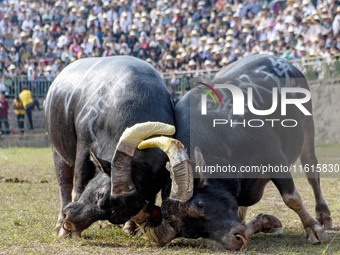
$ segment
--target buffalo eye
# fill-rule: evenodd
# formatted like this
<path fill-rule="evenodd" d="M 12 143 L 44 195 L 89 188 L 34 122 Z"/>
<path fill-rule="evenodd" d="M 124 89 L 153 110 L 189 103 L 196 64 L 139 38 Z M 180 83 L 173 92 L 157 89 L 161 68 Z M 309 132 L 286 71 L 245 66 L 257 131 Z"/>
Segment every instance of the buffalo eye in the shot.
<path fill-rule="evenodd" d="M 199 201 L 196 202 L 196 206 L 200 209 L 203 209 L 204 205 L 204 203 L 203 202 L 199 200 Z"/>

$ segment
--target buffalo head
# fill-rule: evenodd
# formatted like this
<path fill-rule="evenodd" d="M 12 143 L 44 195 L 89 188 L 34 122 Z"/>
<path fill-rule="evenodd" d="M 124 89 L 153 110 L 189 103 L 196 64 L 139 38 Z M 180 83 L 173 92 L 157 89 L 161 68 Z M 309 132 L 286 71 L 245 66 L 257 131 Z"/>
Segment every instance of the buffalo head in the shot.
<path fill-rule="evenodd" d="M 211 185 L 203 178 L 194 183 L 192 170 L 184 146 L 177 140 L 166 137 L 156 137 L 142 142 L 138 147 L 139 149 L 152 148 L 160 148 L 168 155 L 170 163 L 168 166 L 171 176 L 172 182 L 170 197 L 162 202 L 162 222 L 157 226 L 151 226 L 143 221 L 140 225 L 143 231 L 150 239 L 159 244 L 164 244 L 176 237 L 196 238 L 200 237 L 212 239 L 223 245 L 226 249 L 239 250 L 248 244 L 248 235 L 246 226 L 241 223 L 238 214 L 238 204 L 234 195 L 224 193 L 221 181 L 219 189 L 218 185 Z M 201 166 L 205 164 L 200 149 L 196 146 L 195 153 L 195 164 Z"/>
<path fill-rule="evenodd" d="M 82 231 L 98 220 L 107 220 L 114 224 L 120 224 L 124 223 L 139 212 L 144 207 L 147 202 L 147 196 L 137 189 L 134 182 L 134 174 L 139 175 L 148 175 L 152 170 L 145 170 L 150 166 L 138 163 L 132 161 L 138 144 L 148 137 L 161 134 L 166 135 L 173 135 L 175 131 L 174 126 L 156 122 L 147 122 L 134 125 L 134 126 L 125 130 L 120 138 L 111 162 L 108 162 L 97 158 L 93 152 L 90 153 L 90 158 L 97 168 L 97 175 L 88 184 L 77 202 L 73 202 L 64 207 L 63 211 L 65 218 L 61 231 L 59 232 L 59 236 L 79 236 Z M 151 186 L 146 179 L 146 182 L 139 185 Z M 158 191 L 155 187 L 154 196 L 155 197 Z M 150 176 L 150 183 L 152 181 Z"/>

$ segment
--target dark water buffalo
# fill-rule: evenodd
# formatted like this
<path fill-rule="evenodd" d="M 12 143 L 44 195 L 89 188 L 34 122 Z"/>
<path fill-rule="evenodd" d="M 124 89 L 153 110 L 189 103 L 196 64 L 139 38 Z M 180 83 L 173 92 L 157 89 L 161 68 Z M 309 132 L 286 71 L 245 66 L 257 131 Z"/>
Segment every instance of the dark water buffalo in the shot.
<path fill-rule="evenodd" d="M 156 134 L 173 135 L 174 111 L 170 95 L 156 70 L 150 65 L 136 58 L 125 56 L 114 57 L 81 59 L 67 66 L 58 76 L 53 83 L 48 92 L 45 105 L 45 121 L 53 147 L 53 156 L 58 184 L 60 190 L 61 208 L 57 224 L 54 233 L 60 236 L 68 235 L 77 236 L 94 221 L 107 219 L 113 223 L 123 223 L 141 210 L 146 203 L 153 204 L 157 193 L 163 186 L 169 174 L 165 168 L 167 157 L 161 150 L 135 151 L 137 145 L 145 138 Z M 172 124 L 159 129 L 157 122 Z M 96 167 L 106 172 L 96 172 Z M 135 123 L 145 123 L 139 126 Z M 125 129 L 132 126 L 122 134 Z M 83 192 L 87 184 L 87 190 Z"/>
<path fill-rule="evenodd" d="M 194 88 L 181 99 L 175 107 L 176 125 L 176 140 L 169 138 L 152 138 L 141 143 L 139 149 L 160 147 L 170 158 L 170 169 L 173 182 L 181 181 L 181 192 L 177 192 L 177 185 L 173 185 L 170 197 L 162 202 L 162 223 L 156 227 L 140 222 L 145 233 L 158 244 L 164 244 L 179 236 L 190 238 L 205 237 L 216 241 L 228 249 L 238 250 L 246 245 L 250 234 L 257 231 L 250 230 L 248 225 L 243 224 L 239 215 L 239 208 L 253 205 L 261 199 L 266 184 L 271 180 L 279 191 L 285 204 L 297 213 L 301 220 L 310 243 L 319 243 L 327 240 L 327 235 L 322 226 L 331 227 L 332 223 L 329 210 L 320 190 L 319 174 L 311 171 L 306 174 L 315 196 L 317 221 L 311 217 L 304 207 L 298 192 L 295 187 L 290 172 L 248 174 L 240 171 L 242 166 L 291 166 L 299 156 L 302 165 L 316 166 L 317 162 L 314 149 L 314 129 L 313 118 L 307 112 L 312 113 L 311 101 L 300 93 L 288 93 L 287 98 L 299 100 L 302 105 L 288 104 L 286 115 L 282 115 L 281 101 L 284 88 L 299 88 L 308 89 L 308 85 L 304 77 L 294 66 L 272 56 L 266 55 L 257 55 L 244 58 L 221 70 L 209 84 L 215 87 L 221 97 L 223 104 L 215 106 L 212 100 L 207 100 L 209 108 L 206 115 L 202 114 L 202 89 Z M 278 108 L 266 116 L 255 115 L 251 112 L 249 103 L 244 102 L 245 110 L 243 117 L 232 113 L 234 107 L 231 92 L 226 89 L 217 89 L 218 84 L 232 84 L 241 89 L 245 94 L 249 93 L 248 86 L 253 88 L 253 103 L 255 108 L 263 110 L 270 109 L 272 104 L 272 88 L 278 88 Z M 225 173 L 221 175 L 201 173 L 198 178 L 192 178 L 198 169 L 203 169 L 207 166 L 236 166 L 236 173 Z M 237 124 L 231 127 L 230 122 L 234 117 L 238 122 L 261 119 L 250 123 L 254 126 L 264 121 L 263 127 L 253 127 L 249 125 Z M 281 119 L 294 119 L 297 123 L 295 127 L 283 127 Z M 274 124 L 264 119 L 280 119 Z M 220 124 L 214 126 L 216 118 Z M 185 150 L 189 152 L 191 164 Z"/>

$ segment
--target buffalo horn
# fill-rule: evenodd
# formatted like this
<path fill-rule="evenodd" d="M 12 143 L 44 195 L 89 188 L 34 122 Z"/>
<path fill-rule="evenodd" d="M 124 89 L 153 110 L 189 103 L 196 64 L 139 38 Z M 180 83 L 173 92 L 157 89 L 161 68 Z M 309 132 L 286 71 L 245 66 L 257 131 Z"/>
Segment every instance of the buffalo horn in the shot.
<path fill-rule="evenodd" d="M 182 202 L 186 202 L 192 197 L 193 191 L 193 177 L 189 159 L 184 147 L 182 143 L 175 139 L 167 137 L 155 137 L 142 142 L 138 145 L 138 149 L 155 148 L 159 148 L 164 151 L 167 155 L 169 159 L 171 167 L 168 170 L 170 171 L 172 182 L 171 190 L 170 199 L 175 200 Z"/>
<path fill-rule="evenodd" d="M 131 171 L 131 164 L 134 153 L 138 144 L 145 139 L 153 135 L 173 135 L 175 132 L 175 127 L 171 125 L 159 122 L 146 122 L 142 123 L 138 123 L 131 127 L 126 129 L 121 136 L 117 146 L 112 160 L 111 171 L 111 194 L 113 197 L 121 195 L 127 193 L 135 191 L 135 186 L 132 180 Z"/>

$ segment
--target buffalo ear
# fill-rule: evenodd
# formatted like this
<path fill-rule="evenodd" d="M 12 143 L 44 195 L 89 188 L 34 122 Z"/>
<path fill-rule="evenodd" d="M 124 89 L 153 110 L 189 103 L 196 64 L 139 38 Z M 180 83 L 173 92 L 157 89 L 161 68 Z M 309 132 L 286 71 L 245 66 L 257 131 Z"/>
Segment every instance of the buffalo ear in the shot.
<path fill-rule="evenodd" d="M 98 169 L 103 172 L 109 175 L 110 177 L 111 171 L 111 163 L 107 161 L 97 158 L 93 152 L 91 150 L 90 153 L 90 160 L 93 162 L 96 167 L 96 169 Z"/>
<path fill-rule="evenodd" d="M 195 147 L 194 153 L 196 166 L 198 166 L 202 167 L 206 166 L 206 164 L 200 149 L 199 147 Z M 200 180 L 199 181 L 199 186 L 203 187 L 203 186 L 207 185 L 207 179 L 203 172 L 199 171 Z"/>

